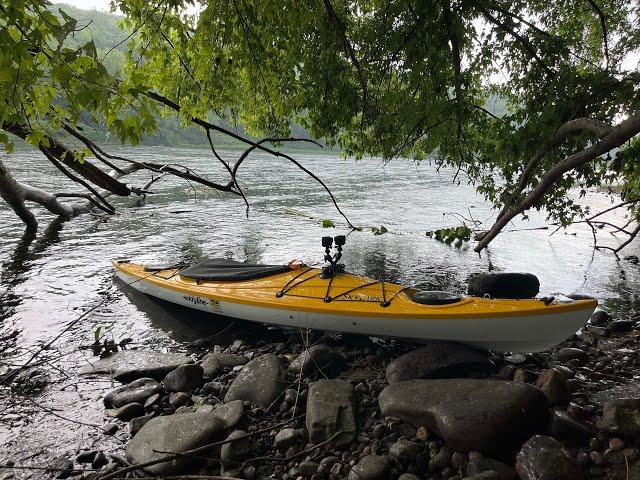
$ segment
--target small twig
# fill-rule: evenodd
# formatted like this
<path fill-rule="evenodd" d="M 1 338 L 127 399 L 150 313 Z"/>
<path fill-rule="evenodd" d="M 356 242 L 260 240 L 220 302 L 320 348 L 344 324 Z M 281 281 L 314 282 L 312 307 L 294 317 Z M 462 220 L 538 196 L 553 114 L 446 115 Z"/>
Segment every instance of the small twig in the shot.
<path fill-rule="evenodd" d="M 339 431 L 326 440 L 317 444 L 316 444 L 309 448 L 296 453 L 287 457 L 282 458 L 265 456 L 263 457 L 258 457 L 246 460 L 243 465 L 247 463 L 253 463 L 259 461 L 267 461 L 288 462 L 298 457 L 303 456 L 320 448 L 332 442 L 339 436 L 346 432 L 343 431 Z"/>

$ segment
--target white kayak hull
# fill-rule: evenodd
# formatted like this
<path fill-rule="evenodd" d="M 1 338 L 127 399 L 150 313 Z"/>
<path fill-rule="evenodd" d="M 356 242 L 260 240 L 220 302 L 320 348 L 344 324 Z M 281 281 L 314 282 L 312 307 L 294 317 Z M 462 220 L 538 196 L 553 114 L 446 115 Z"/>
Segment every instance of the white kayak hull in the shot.
<path fill-rule="evenodd" d="M 458 319 L 453 321 L 449 318 L 379 318 L 369 315 L 358 316 L 299 311 L 239 303 L 223 300 L 212 302 L 208 298 L 185 294 L 171 289 L 165 288 L 118 270 L 116 275 L 129 286 L 150 296 L 175 304 L 221 316 L 294 329 L 313 329 L 358 334 L 399 338 L 424 342 L 428 339 L 459 342 L 490 350 L 514 352 L 538 352 L 553 347 L 569 332 L 576 332 L 584 323 L 586 311 L 578 310 L 544 314 L 544 326 L 541 326 L 541 315 Z"/>

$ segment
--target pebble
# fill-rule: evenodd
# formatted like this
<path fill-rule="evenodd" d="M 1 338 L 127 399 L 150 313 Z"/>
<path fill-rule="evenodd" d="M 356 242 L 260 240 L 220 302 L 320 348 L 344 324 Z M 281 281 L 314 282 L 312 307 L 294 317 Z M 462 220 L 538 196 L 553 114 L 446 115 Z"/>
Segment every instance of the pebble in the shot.
<path fill-rule="evenodd" d="M 179 366 L 167 374 L 162 382 L 166 391 L 172 392 L 187 392 L 202 385 L 203 381 L 203 369 L 200 365 L 192 364 L 187 364 Z"/>
<path fill-rule="evenodd" d="M 104 425 L 103 425 L 102 429 L 105 433 L 109 435 L 113 435 L 119 430 L 119 426 L 116 424 L 112 423 L 108 423 Z"/>
<path fill-rule="evenodd" d="M 174 407 L 180 407 L 185 405 L 191 400 L 191 396 L 185 392 L 176 392 L 171 395 L 169 399 L 169 403 Z"/>
<path fill-rule="evenodd" d="M 423 450 L 423 446 L 405 439 L 401 439 L 389 446 L 389 455 L 398 460 L 403 461 L 407 461 L 411 462 L 415 461 L 417 455 Z"/>
<path fill-rule="evenodd" d="M 277 448 L 281 450 L 285 450 L 297 442 L 300 437 L 299 433 L 296 429 L 290 428 L 284 428 L 277 434 L 275 438 L 274 443 Z"/>
<path fill-rule="evenodd" d="M 424 426 L 422 426 L 417 429 L 416 436 L 416 438 L 421 441 L 427 441 L 429 438 L 429 434 L 430 436 L 429 430 Z"/>
<path fill-rule="evenodd" d="M 147 416 L 142 416 L 131 419 L 129 423 L 129 432 L 131 436 L 135 436 L 138 431 L 154 416 L 152 415 L 145 415 Z"/>
<path fill-rule="evenodd" d="M 137 417 L 144 415 L 145 411 L 144 406 L 138 403 L 130 403 L 119 408 L 115 411 L 114 416 L 120 420 L 125 421 L 125 422 Z"/>
<path fill-rule="evenodd" d="M 615 437 L 614 437 L 609 440 L 609 448 L 614 451 L 619 451 L 623 449 L 625 445 L 623 440 L 619 438 Z"/>
<path fill-rule="evenodd" d="M 95 456 L 91 464 L 92 468 L 96 469 L 100 469 L 101 468 L 109 463 L 109 459 L 107 457 L 105 453 L 100 451 Z"/>
<path fill-rule="evenodd" d="M 247 432 L 242 430 L 235 430 L 228 436 L 226 440 L 234 440 L 223 445 L 220 452 L 220 458 L 224 464 L 224 462 L 231 462 L 244 459 L 250 452 L 252 448 L 250 437 L 247 437 Z"/>
<path fill-rule="evenodd" d="M 390 467 L 389 461 L 385 456 L 369 455 L 362 458 L 351 470 L 348 477 L 348 480 L 385 480 L 389 479 Z"/>

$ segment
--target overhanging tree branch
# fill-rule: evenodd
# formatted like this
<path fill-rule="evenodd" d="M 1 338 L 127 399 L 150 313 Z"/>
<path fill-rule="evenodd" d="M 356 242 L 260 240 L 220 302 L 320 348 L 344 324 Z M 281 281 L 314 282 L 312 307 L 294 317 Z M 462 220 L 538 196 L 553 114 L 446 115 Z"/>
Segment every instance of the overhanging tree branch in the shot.
<path fill-rule="evenodd" d="M 562 175 L 591 161 L 628 141 L 640 132 L 640 113 L 636 113 L 611 129 L 609 133 L 597 143 L 559 162 L 546 172 L 534 188 L 517 204 L 511 207 L 498 219 L 474 249 L 477 253 L 483 250 L 499 233 L 504 226 L 516 216 L 535 205 Z"/>
<path fill-rule="evenodd" d="M 589 131 L 602 139 L 611 132 L 612 126 L 596 119 L 586 118 L 578 118 L 566 122 L 558 128 L 553 137 L 546 142 L 533 156 L 525 166 L 520 176 L 516 187 L 509 200 L 506 201 L 504 206 L 498 216 L 498 219 L 502 217 L 510 207 L 516 196 L 525 188 L 529 181 L 532 173 L 539 163 L 550 151 L 558 146 L 571 134 L 583 131 Z"/>

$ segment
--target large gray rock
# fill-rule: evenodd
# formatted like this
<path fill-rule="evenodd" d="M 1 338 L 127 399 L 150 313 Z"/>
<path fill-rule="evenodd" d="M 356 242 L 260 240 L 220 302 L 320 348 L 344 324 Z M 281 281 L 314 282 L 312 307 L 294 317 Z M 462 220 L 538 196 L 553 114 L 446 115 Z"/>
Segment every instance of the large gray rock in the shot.
<path fill-rule="evenodd" d="M 532 434 L 545 429 L 548 413 L 546 396 L 538 389 L 528 384 L 496 380 L 462 379 L 440 379 L 436 380 L 413 380 L 401 382 L 389 386 L 381 392 L 378 399 L 382 416 L 395 416 L 416 427 L 425 426 L 442 438 L 454 450 L 463 451 L 502 452 L 508 450 Z"/>
<path fill-rule="evenodd" d="M 151 351 L 131 350 L 121 350 L 108 357 L 96 361 L 79 369 L 78 373 L 82 375 L 91 374 L 112 374 L 117 381 L 128 382 L 139 378 L 148 377 L 158 380 L 163 379 L 165 375 L 180 365 L 193 362 L 190 358 L 182 354 L 174 353 L 164 353 Z"/>
<path fill-rule="evenodd" d="M 368 455 L 362 458 L 351 470 L 348 477 L 348 480 L 386 480 L 389 478 L 390 468 L 390 463 L 386 456 Z"/>
<path fill-rule="evenodd" d="M 306 412 L 306 426 L 311 443 L 318 443 L 326 440 L 339 432 L 344 432 L 335 438 L 333 445 L 349 444 L 355 438 L 356 430 L 355 413 L 354 409 L 355 401 L 355 393 L 352 385 L 348 382 L 338 379 L 331 380 L 321 380 L 311 383 L 309 387 Z"/>
<path fill-rule="evenodd" d="M 633 436 L 640 435 L 640 399 L 618 399 L 609 401 L 604 405 L 602 417 L 597 421 L 597 427 L 612 434 Z"/>
<path fill-rule="evenodd" d="M 216 377 L 226 369 L 232 368 L 240 365 L 244 365 L 249 361 L 245 356 L 220 352 L 218 353 L 212 353 L 205 356 L 200 365 L 202 366 L 204 374 L 204 378 L 211 379 Z"/>
<path fill-rule="evenodd" d="M 222 439 L 224 435 L 224 427 L 222 423 L 215 415 L 195 412 L 175 415 L 156 417 L 147 422 L 129 442 L 126 449 L 126 457 L 129 462 L 134 464 L 157 460 L 169 455 L 157 452 L 175 452 L 179 453 L 203 446 Z M 154 465 L 146 468 L 150 472 L 157 475 L 168 475 L 179 474 L 194 468 L 195 457 L 184 456 L 167 462 Z"/>
<path fill-rule="evenodd" d="M 343 371 L 347 364 L 346 359 L 336 350 L 326 345 L 319 344 L 311 347 L 300 354 L 289 366 L 289 371 L 293 373 L 297 374 L 301 371 L 304 376 L 313 377 L 320 375 L 330 378 L 336 377 Z"/>
<path fill-rule="evenodd" d="M 566 451 L 559 442 L 551 437 L 536 435 L 527 441 L 522 447 L 516 458 L 516 469 L 518 474 L 522 480 L 579 480 L 584 478 L 584 473 L 577 460 Z"/>
<path fill-rule="evenodd" d="M 203 369 L 200 365 L 190 364 L 179 366 L 167 374 L 163 380 L 163 384 L 165 389 L 170 392 L 187 392 L 192 390 L 197 387 L 201 386 L 203 382 Z"/>
<path fill-rule="evenodd" d="M 233 400 L 244 400 L 263 407 L 267 407 L 283 392 L 286 387 L 286 372 L 282 366 L 277 356 L 273 354 L 266 354 L 252 360 L 245 365 L 232 383 L 224 399 L 226 403 Z"/>
<path fill-rule="evenodd" d="M 491 373 L 496 368 L 492 361 L 480 351 L 465 345 L 447 342 L 434 341 L 427 344 L 390 362 L 386 371 L 387 381 L 392 384 L 405 380 L 428 378 L 451 378 L 465 376 L 471 372 Z"/>
<path fill-rule="evenodd" d="M 107 408 L 117 408 L 130 403 L 137 403 L 144 404 L 148 398 L 161 391 L 162 387 L 156 380 L 149 378 L 141 378 L 128 384 L 116 388 L 107 393 L 104 398 L 104 403 Z"/>

